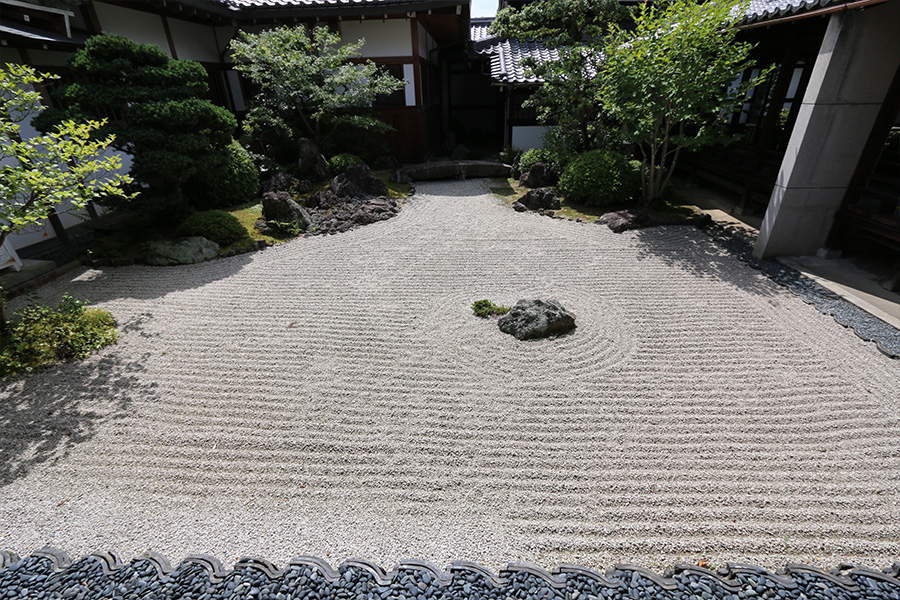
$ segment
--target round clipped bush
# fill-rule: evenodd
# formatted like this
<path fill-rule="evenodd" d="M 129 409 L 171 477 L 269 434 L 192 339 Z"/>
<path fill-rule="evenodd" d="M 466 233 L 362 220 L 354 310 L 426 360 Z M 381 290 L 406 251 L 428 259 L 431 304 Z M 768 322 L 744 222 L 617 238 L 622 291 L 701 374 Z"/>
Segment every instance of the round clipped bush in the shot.
<path fill-rule="evenodd" d="M 254 199 L 259 189 L 259 176 L 258 171 L 250 155 L 244 147 L 234 139 L 226 146 L 224 159 L 220 164 L 200 171 L 189 179 L 185 185 L 184 192 L 193 207 L 204 209 L 224 208 L 245 203 Z"/>
<path fill-rule="evenodd" d="M 210 240 L 222 246 L 226 246 L 245 238 L 248 234 L 245 228 L 235 216 L 227 212 L 219 210 L 209 210 L 195 213 L 189 216 L 178 229 L 179 235 L 186 237 L 200 236 Z"/>
<path fill-rule="evenodd" d="M 595 206 L 604 206 L 625 203 L 632 199 L 638 190 L 639 182 L 627 158 L 623 154 L 610 150 L 598 149 L 581 154 L 569 163 L 560 178 L 559 186 L 568 201 Z"/>
<path fill-rule="evenodd" d="M 342 173 L 350 166 L 354 164 L 366 164 L 360 157 L 350 153 L 342 153 L 333 157 L 328 161 L 332 172 L 336 175 Z"/>

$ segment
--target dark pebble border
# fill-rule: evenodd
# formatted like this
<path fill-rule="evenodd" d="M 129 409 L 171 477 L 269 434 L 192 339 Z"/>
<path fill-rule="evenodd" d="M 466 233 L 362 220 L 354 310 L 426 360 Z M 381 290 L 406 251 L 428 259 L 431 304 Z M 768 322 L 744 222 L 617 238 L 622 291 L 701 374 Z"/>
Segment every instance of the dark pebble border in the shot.
<path fill-rule="evenodd" d="M 738 259 L 759 270 L 777 283 L 785 287 L 822 313 L 833 317 L 837 323 L 851 329 L 863 340 L 874 342 L 882 353 L 893 359 L 900 359 L 900 330 L 840 297 L 809 278 L 775 260 L 758 258 L 753 255 L 752 247 L 723 228 L 713 226 L 705 228 L 706 233 L 720 246 Z"/>
<path fill-rule="evenodd" d="M 758 567 L 730 564 L 715 571 L 693 566 L 678 566 L 661 576 L 639 566 L 617 565 L 603 574 L 580 566 L 564 565 L 550 573 L 530 563 L 511 563 L 497 575 L 475 563 L 455 562 L 445 572 L 424 561 L 403 561 L 389 573 L 366 561 L 348 560 L 336 571 L 321 558 L 296 557 L 282 571 L 263 559 L 244 558 L 227 572 L 215 558 L 200 555 L 187 558 L 173 570 L 164 557 L 150 552 L 123 565 L 112 553 L 92 554 L 72 563 L 64 552 L 46 548 L 24 559 L 8 552 L 0 552 L 0 598 L 190 600 L 232 599 L 237 600 L 698 600 L 807 600 L 900 600 L 900 562 L 882 572 L 846 564 L 830 572 L 803 565 L 790 565 L 776 574 Z"/>

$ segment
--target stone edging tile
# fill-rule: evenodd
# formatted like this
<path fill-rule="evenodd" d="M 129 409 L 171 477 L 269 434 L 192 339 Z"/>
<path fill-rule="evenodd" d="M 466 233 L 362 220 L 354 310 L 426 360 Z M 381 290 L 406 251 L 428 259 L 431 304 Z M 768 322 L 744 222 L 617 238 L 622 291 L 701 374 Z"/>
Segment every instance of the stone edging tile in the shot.
<path fill-rule="evenodd" d="M 755 566 L 731 564 L 714 571 L 694 566 L 678 565 L 661 575 L 639 566 L 618 563 L 603 574 L 583 566 L 564 564 L 551 572 L 531 563 L 511 563 L 496 575 L 481 565 L 464 561 L 453 562 L 446 571 L 420 560 L 403 561 L 387 572 L 373 563 L 355 559 L 345 561 L 336 571 L 323 559 L 306 556 L 294 558 L 282 570 L 264 559 L 243 558 L 227 571 L 215 557 L 200 555 L 188 557 L 174 569 L 164 556 L 149 551 L 126 564 L 111 553 L 90 554 L 73 563 L 65 552 L 47 547 L 23 559 L 11 552 L 0 552 L 0 597 L 103 598 L 244 598 L 286 600 L 290 598 L 400 600 L 630 600 L 651 599 L 750 600 L 759 599 L 900 600 L 900 562 L 881 572 L 844 563 L 831 572 L 805 565 L 791 564 L 776 573 Z"/>

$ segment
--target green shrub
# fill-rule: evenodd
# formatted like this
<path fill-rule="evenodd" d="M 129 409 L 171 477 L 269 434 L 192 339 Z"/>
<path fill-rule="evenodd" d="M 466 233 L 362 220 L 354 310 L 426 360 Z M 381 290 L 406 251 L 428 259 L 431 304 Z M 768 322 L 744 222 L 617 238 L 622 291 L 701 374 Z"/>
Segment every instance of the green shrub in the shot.
<path fill-rule="evenodd" d="M 225 208 L 245 203 L 254 199 L 259 191 L 259 173 L 250 155 L 244 147 L 234 139 L 225 148 L 225 160 L 220 164 L 200 171 L 185 183 L 184 192 L 193 207 L 203 209 Z"/>
<path fill-rule="evenodd" d="M 0 377 L 29 372 L 40 366 L 67 360 L 84 358 L 97 349 L 115 342 L 118 338 L 113 317 L 106 311 L 93 308 L 85 308 L 86 302 L 78 300 L 66 294 L 55 309 L 37 303 L 17 312 L 0 344 Z"/>
<path fill-rule="evenodd" d="M 366 164 L 360 157 L 350 153 L 342 153 L 333 157 L 328 161 L 332 172 L 336 175 L 342 173 L 350 166 L 354 164 Z"/>
<path fill-rule="evenodd" d="M 487 318 L 491 316 L 498 316 L 503 315 L 509 312 L 510 308 L 505 306 L 496 305 L 489 300 L 485 299 L 474 302 L 472 305 L 472 309 L 476 315 L 481 318 Z"/>
<path fill-rule="evenodd" d="M 620 153 L 611 150 L 597 149 L 580 155 L 570 162 L 561 175 L 559 185 L 568 201 L 596 206 L 602 206 L 625 203 L 632 199 L 639 187 L 639 181 L 627 158 Z"/>
<path fill-rule="evenodd" d="M 209 210 L 195 213 L 189 216 L 178 229 L 179 235 L 186 237 L 200 236 L 215 242 L 221 246 L 227 246 L 248 236 L 247 231 L 235 216 L 227 212 L 219 210 Z"/>
<path fill-rule="evenodd" d="M 548 149 L 542 148 L 533 148 L 523 152 L 518 159 L 518 170 L 522 173 L 527 173 L 535 163 L 541 162 L 548 166 L 550 169 L 558 174 L 558 161 L 554 153 Z"/>

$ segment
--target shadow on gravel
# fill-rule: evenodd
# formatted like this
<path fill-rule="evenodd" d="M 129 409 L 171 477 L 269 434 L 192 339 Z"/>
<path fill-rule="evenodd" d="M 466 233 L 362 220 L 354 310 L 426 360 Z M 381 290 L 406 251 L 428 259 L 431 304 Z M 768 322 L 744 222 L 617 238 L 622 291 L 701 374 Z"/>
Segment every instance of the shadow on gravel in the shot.
<path fill-rule="evenodd" d="M 146 357 L 123 361 L 113 347 L 106 356 L 71 362 L 47 368 L 29 377 L 20 377 L 0 382 L 0 486 L 8 485 L 42 464 L 54 462 L 70 454 L 82 443 L 94 436 L 101 426 L 124 416 L 134 398 L 155 394 L 155 384 L 142 383 L 139 376 L 144 369 L 143 362 Z M 123 325 L 122 330 L 139 331 L 140 322 Z"/>
<path fill-rule="evenodd" d="M 690 226 L 661 226 L 632 230 L 642 246 L 638 255 L 639 260 L 652 255 L 676 269 L 690 273 L 701 279 L 717 279 L 743 290 L 757 295 L 770 297 L 775 295 L 776 288 L 759 276 L 760 272 L 753 268 L 745 268 L 748 264 L 739 242 L 735 241 L 733 247 L 724 246 L 714 238 Z"/>
<path fill-rule="evenodd" d="M 162 297 L 170 293 L 198 288 L 229 277 L 238 273 L 253 260 L 253 252 L 191 265 L 165 266 L 138 265 L 119 267 L 99 267 L 95 269 L 79 269 L 35 291 L 45 304 L 54 304 L 59 298 L 45 298 L 44 294 L 53 293 L 58 296 L 65 292 L 77 298 L 89 300 L 93 304 L 124 298 L 129 299 L 150 300 Z M 10 306 L 16 310 L 28 303 L 27 298 L 20 297 L 11 302 Z"/>

